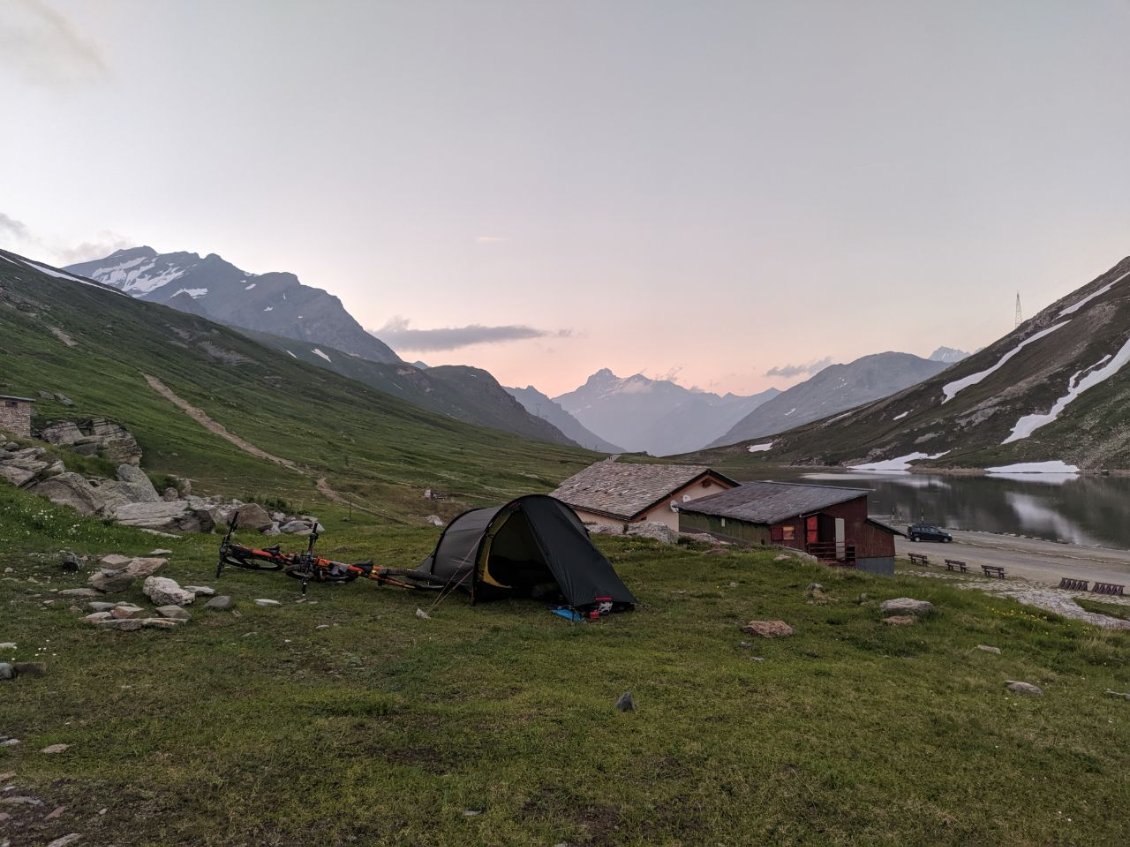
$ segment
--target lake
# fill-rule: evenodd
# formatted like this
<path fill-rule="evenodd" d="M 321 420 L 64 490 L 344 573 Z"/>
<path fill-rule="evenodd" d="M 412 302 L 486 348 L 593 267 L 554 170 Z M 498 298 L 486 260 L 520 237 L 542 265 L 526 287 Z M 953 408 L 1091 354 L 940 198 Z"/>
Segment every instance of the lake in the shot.
<path fill-rule="evenodd" d="M 773 479 L 872 489 L 868 507 L 873 516 L 885 519 L 900 529 L 915 521 L 931 522 L 947 528 L 1021 535 L 1074 544 L 1130 549 L 1130 521 L 1126 515 L 1130 504 L 1130 478 L 1061 474 L 1030 474 L 971 476 L 958 476 L 902 473 L 810 472 L 792 468 L 774 472 Z"/>

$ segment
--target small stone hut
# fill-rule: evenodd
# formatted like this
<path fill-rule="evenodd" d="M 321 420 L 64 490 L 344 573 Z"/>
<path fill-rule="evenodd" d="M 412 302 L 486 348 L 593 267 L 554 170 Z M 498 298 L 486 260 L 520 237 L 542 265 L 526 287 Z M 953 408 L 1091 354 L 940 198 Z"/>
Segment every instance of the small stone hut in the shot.
<path fill-rule="evenodd" d="M 4 395 L 0 395 L 0 431 L 7 432 L 19 437 L 29 438 L 31 434 L 32 404 L 33 400 L 29 398 Z"/>

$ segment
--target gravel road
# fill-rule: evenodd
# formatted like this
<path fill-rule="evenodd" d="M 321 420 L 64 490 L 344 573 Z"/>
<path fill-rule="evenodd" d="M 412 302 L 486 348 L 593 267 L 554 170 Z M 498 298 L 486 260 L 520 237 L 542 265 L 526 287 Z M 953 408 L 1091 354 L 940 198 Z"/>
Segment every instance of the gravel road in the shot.
<path fill-rule="evenodd" d="M 944 570 L 944 559 L 949 558 L 967 562 L 971 573 L 980 574 L 980 564 L 1003 566 L 1008 576 L 1022 577 L 1037 583 L 1056 586 L 1064 576 L 1089 580 L 1124 584 L 1130 587 L 1130 551 L 1105 548 L 1094 548 L 1063 544 L 1041 540 L 988 533 L 953 531 L 953 543 L 913 542 L 896 536 L 896 552 L 901 558 L 912 552 L 929 555 L 930 569 L 936 566 Z"/>

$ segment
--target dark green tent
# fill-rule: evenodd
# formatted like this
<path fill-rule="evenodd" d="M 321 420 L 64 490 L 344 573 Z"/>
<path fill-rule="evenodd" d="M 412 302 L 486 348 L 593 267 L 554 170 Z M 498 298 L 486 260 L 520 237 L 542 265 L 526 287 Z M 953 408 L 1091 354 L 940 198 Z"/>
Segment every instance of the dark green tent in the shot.
<path fill-rule="evenodd" d="M 547 495 L 526 495 L 499 507 L 475 509 L 462 513 L 446 527 L 431 555 L 411 574 L 413 578 L 443 587 L 462 588 L 471 594 L 473 602 L 511 596 L 529 596 L 556 599 L 577 610 L 591 610 L 608 603 L 612 609 L 630 608 L 638 602 L 617 575 L 609 562 L 593 545 L 583 524 L 569 506 Z"/>

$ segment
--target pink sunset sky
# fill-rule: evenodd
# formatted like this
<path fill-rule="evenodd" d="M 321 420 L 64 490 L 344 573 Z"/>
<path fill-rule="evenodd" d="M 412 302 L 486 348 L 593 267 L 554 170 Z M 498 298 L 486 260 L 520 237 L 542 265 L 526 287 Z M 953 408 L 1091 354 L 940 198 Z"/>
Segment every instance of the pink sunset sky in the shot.
<path fill-rule="evenodd" d="M 533 385 L 552 395 L 573 389 L 596 369 L 672 377 L 686 386 L 745 394 L 803 379 L 811 365 L 895 349 L 927 356 L 938 346 L 978 349 L 1011 329 L 1017 291 L 1028 316 L 1106 270 L 1130 251 L 1130 5 L 1120 0 L 1084 2 L 665 2 L 658 0 L 527 2 L 287 2 L 10 0 L 0 6 L 0 93 L 7 125 L 0 143 L 0 245 L 57 265 L 97 257 L 126 245 L 219 254 L 249 272 L 285 270 L 340 297 L 353 315 L 410 360 L 483 366 L 506 385 Z"/>

